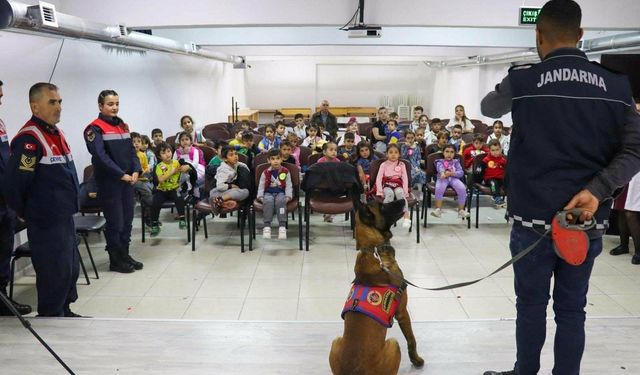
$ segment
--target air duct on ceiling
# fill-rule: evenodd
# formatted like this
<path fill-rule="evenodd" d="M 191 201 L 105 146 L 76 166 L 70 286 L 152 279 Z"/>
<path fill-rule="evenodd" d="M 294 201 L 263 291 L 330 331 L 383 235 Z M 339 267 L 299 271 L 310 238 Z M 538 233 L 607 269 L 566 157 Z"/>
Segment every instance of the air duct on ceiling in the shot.
<path fill-rule="evenodd" d="M 438 61 L 427 61 L 425 65 L 436 68 L 473 66 L 493 64 L 506 63 L 531 63 L 540 62 L 539 57 L 535 49 L 528 49 L 526 50 L 512 52 L 504 54 L 480 56 L 472 56 L 462 59 Z M 632 48 L 640 48 L 640 32 L 635 32 L 631 33 L 621 34 L 581 41 L 578 46 L 582 50 L 588 55 L 598 54 Z"/>
<path fill-rule="evenodd" d="M 244 57 L 203 50 L 194 43 L 185 44 L 169 39 L 129 30 L 123 25 L 111 25 L 85 20 L 81 18 L 56 11 L 54 5 L 43 2 L 33 6 L 14 1 L 0 0 L 0 29 L 17 29 L 47 35 L 51 35 L 96 41 L 125 46 L 206 58 L 236 64 L 244 63 Z"/>

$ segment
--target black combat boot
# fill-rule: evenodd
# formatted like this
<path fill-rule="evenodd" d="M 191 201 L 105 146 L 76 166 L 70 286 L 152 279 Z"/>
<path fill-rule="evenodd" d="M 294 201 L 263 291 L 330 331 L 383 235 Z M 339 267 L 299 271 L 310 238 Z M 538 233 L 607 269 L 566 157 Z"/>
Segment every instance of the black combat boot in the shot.
<path fill-rule="evenodd" d="M 122 256 L 120 250 L 113 250 L 108 252 L 110 261 L 109 270 L 114 272 L 125 273 L 131 273 L 135 270 L 133 266 L 126 261 Z"/>
<path fill-rule="evenodd" d="M 127 245 L 122 252 L 122 259 L 123 259 L 128 263 L 133 266 L 135 270 L 139 270 L 143 269 L 143 263 L 138 261 L 137 261 L 130 256 L 129 252 L 129 248 Z"/>
<path fill-rule="evenodd" d="M 8 298 L 6 291 L 6 287 L 0 288 L 0 293 L 7 297 L 7 298 L 12 304 L 15 309 L 22 315 L 26 315 L 32 312 L 31 306 L 23 304 L 18 303 Z M 4 303 L 0 302 L 0 316 L 12 316 L 13 314 L 12 312 Z"/>

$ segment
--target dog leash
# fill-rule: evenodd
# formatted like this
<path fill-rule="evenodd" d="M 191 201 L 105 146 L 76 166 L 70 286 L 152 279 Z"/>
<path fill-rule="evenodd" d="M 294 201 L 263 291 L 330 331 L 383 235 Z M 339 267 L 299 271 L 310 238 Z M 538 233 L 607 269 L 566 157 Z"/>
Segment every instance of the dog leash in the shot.
<path fill-rule="evenodd" d="M 552 230 L 549 229 L 537 240 L 523 251 L 519 253 L 497 269 L 489 274 L 481 278 L 475 280 L 453 284 L 450 284 L 445 286 L 433 288 L 422 287 L 417 285 L 406 279 L 401 275 L 397 274 L 390 270 L 384 264 L 378 252 L 377 246 L 374 250 L 374 256 L 380 263 L 381 269 L 392 277 L 400 279 L 405 283 L 419 289 L 433 291 L 439 291 L 459 288 L 471 285 L 490 277 L 508 267 L 522 258 L 532 251 Z"/>
<path fill-rule="evenodd" d="M 571 232 L 578 233 L 586 237 L 585 231 L 595 227 L 595 222 L 593 219 L 590 224 L 575 224 L 575 222 L 583 210 L 577 209 L 566 211 L 560 211 L 555 216 L 551 227 L 545 232 L 533 243 L 490 274 L 478 279 L 434 288 L 428 288 L 419 286 L 406 279 L 401 275 L 395 273 L 387 268 L 382 259 L 378 251 L 378 247 L 374 247 L 373 255 L 379 261 L 381 269 L 392 277 L 402 280 L 402 282 L 419 289 L 433 291 L 439 291 L 459 288 L 471 285 L 490 277 L 517 262 L 531 252 L 544 239 L 552 232 L 555 237 L 559 233 L 569 236 Z M 558 249 L 558 245 L 566 248 L 566 242 L 562 246 L 562 242 L 554 237 L 553 242 L 554 249 L 559 256 L 575 266 L 581 263 L 575 263 L 571 260 L 573 257 L 569 250 Z M 566 218 L 569 213 L 575 218 L 573 223 Z M 586 247 L 582 258 L 586 257 Z M 584 246 L 589 246 L 585 242 Z"/>

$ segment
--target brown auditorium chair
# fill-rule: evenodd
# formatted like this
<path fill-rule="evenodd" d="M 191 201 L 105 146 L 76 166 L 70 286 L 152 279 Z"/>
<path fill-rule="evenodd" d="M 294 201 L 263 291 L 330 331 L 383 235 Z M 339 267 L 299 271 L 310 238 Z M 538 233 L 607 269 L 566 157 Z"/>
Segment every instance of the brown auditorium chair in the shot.
<path fill-rule="evenodd" d="M 170 145 L 174 150 L 176 146 L 176 135 L 174 135 L 166 138 L 165 142 Z"/>
<path fill-rule="evenodd" d="M 267 164 L 269 163 L 268 158 L 268 153 L 266 152 L 262 152 L 254 157 L 253 162 L 253 169 L 254 169 L 262 164 Z"/>
<path fill-rule="evenodd" d="M 425 163 L 426 165 L 426 177 L 427 181 L 426 186 L 426 198 L 427 202 L 431 203 L 431 195 L 435 194 L 435 178 L 437 178 L 437 173 L 435 165 L 436 160 L 444 158 L 442 152 L 436 152 L 428 155 Z M 444 194 L 444 197 L 457 197 L 456 192 L 451 187 L 447 187 Z M 470 194 L 468 191 L 466 204 L 467 208 L 467 211 L 470 212 Z M 464 165 L 463 160 L 461 155 L 455 154 L 462 167 Z M 427 212 L 424 213 L 424 223 L 423 225 L 426 229 L 427 223 Z M 470 214 L 467 220 L 467 227 L 470 228 Z"/>
<path fill-rule="evenodd" d="M 208 239 L 208 232 L 206 218 L 209 214 L 213 214 L 212 208 L 208 200 L 206 199 L 200 201 L 193 206 L 191 213 L 193 225 L 190 228 L 191 232 L 190 237 L 191 237 L 192 251 L 195 251 L 196 247 L 196 233 L 198 226 L 199 220 L 202 220 L 205 239 Z M 253 251 L 252 236 L 252 230 L 251 226 L 252 222 L 249 216 L 249 205 L 243 203 L 246 202 L 238 202 L 232 201 L 236 204 L 232 207 L 226 208 L 219 212 L 220 215 L 238 211 L 239 215 L 239 221 L 241 244 L 241 252 L 245 253 L 244 231 L 245 233 L 245 222 L 249 225 L 248 231 L 249 237 L 249 251 Z"/>
<path fill-rule="evenodd" d="M 314 164 L 316 164 L 319 159 L 323 157 L 323 154 L 319 153 L 315 154 L 313 154 L 309 156 L 308 161 L 308 165 L 309 167 Z"/>
<path fill-rule="evenodd" d="M 205 159 L 205 165 L 209 165 L 208 164 L 212 158 L 213 159 L 216 156 L 217 152 L 215 149 L 209 146 L 202 146 L 198 147 L 203 151 L 204 161 Z"/>
<path fill-rule="evenodd" d="M 309 147 L 303 146 L 299 146 L 300 151 L 299 160 L 300 167 L 305 170 L 305 167 L 308 167 L 309 160 L 308 160 L 312 153 L 312 151 Z"/>
<path fill-rule="evenodd" d="M 290 213 L 298 212 L 298 223 L 299 245 L 299 250 L 302 250 L 302 208 L 299 201 L 300 197 L 300 170 L 295 164 L 287 163 L 283 163 L 282 165 L 288 169 L 291 177 L 293 190 L 293 199 L 286 204 L 287 214 Z M 251 226 L 254 239 L 256 236 L 256 212 L 263 212 L 263 204 L 255 199 L 251 208 L 251 209 L 251 215 L 250 220 L 252 221 Z M 259 164 L 255 170 L 255 186 L 257 187 L 261 175 L 269 166 L 269 164 Z M 274 217 L 274 221 L 278 219 Z"/>
<path fill-rule="evenodd" d="M 253 135 L 254 146 L 255 144 L 256 146 L 261 142 L 264 137 L 264 135 L 263 134 L 255 133 Z"/>
<path fill-rule="evenodd" d="M 213 141 L 222 140 L 227 140 L 234 137 L 230 133 L 225 127 L 218 124 L 211 124 L 204 127 L 202 131 L 203 137 L 209 140 L 215 140 Z"/>
<path fill-rule="evenodd" d="M 479 228 L 479 205 L 480 195 L 493 196 L 490 188 L 482 183 L 481 170 L 482 172 L 482 161 L 488 154 L 481 154 L 474 157 L 472 164 L 472 173 L 471 175 L 472 181 L 470 185 L 472 187 L 470 190 L 469 205 L 470 207 L 473 200 L 474 193 L 476 197 L 475 214 L 475 228 Z M 501 190 L 501 195 L 504 196 L 506 195 L 506 191 L 502 185 Z"/>
<path fill-rule="evenodd" d="M 411 169 L 411 165 L 409 161 L 402 159 L 398 160 L 403 163 L 406 169 L 407 175 L 409 180 L 408 183 L 410 193 L 407 199 L 407 203 L 410 210 L 411 227 L 409 229 L 410 233 L 413 229 L 415 223 L 416 233 L 416 242 L 420 244 L 420 235 L 419 231 L 420 217 L 420 210 L 417 206 L 418 202 L 414 195 L 412 190 Z M 372 189 L 375 184 L 379 169 L 381 164 L 387 160 L 385 159 L 378 159 L 371 162 L 370 169 L 370 178 Z M 376 199 L 382 202 L 383 198 L 376 195 Z M 415 222 L 413 215 L 415 209 L 416 215 Z"/>
<path fill-rule="evenodd" d="M 366 137 L 367 139 L 371 139 L 371 130 L 373 126 L 373 124 L 369 122 L 358 123 L 358 129 L 359 135 Z"/>
<path fill-rule="evenodd" d="M 309 251 L 310 212 L 334 215 L 341 214 L 349 214 L 351 219 L 350 224 L 352 231 L 354 226 L 353 215 L 353 200 L 352 196 L 355 194 L 360 195 L 361 189 L 356 170 L 354 166 L 348 163 L 323 163 L 319 164 L 312 164 L 307 171 L 302 185 L 305 192 L 305 204 L 304 208 L 305 228 L 305 250 Z"/>

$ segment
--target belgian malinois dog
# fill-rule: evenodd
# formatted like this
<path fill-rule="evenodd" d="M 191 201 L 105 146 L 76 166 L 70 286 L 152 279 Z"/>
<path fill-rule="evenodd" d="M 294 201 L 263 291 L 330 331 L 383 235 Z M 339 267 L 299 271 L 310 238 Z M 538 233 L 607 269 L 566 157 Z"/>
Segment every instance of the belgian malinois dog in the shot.
<path fill-rule="evenodd" d="M 393 338 L 386 340 L 387 326 L 366 314 L 346 308 L 353 301 L 354 308 L 363 299 L 369 300 L 374 309 L 391 302 L 389 296 L 398 301 L 394 317 L 407 341 L 410 360 L 415 367 L 424 366 L 424 360 L 417 354 L 416 343 L 407 309 L 407 293 L 403 286 L 398 292 L 368 292 L 367 296 L 361 295 L 359 300 L 353 296 L 354 292 L 353 288 L 343 312 L 344 324 L 344 334 L 333 341 L 329 358 L 331 370 L 334 375 L 390 375 L 397 374 L 401 358 L 400 344 Z M 355 197 L 354 202 L 356 223 L 355 228 L 356 247 L 359 251 L 354 268 L 355 276 L 354 284 L 362 285 L 369 291 L 371 287 L 389 285 L 399 287 L 403 285 L 402 273 L 395 259 L 395 250 L 388 244 L 392 234 L 390 230 L 394 223 L 403 216 L 404 200 L 383 204 L 374 200 L 365 204 Z M 383 271 L 383 265 L 390 271 Z"/>

